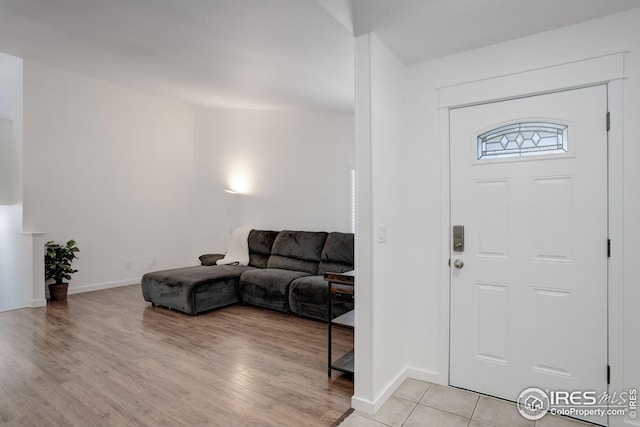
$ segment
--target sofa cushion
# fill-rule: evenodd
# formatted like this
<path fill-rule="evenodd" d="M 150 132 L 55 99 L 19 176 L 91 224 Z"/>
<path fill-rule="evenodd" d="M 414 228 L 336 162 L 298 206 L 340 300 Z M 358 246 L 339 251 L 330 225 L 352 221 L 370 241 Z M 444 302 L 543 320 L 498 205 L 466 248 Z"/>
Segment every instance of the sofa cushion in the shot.
<path fill-rule="evenodd" d="M 279 233 L 274 242 L 267 266 L 269 268 L 300 271 L 315 275 L 317 271 L 322 252 L 328 233 L 324 232 L 315 232 L 293 231 L 286 230 Z"/>
<path fill-rule="evenodd" d="M 306 276 L 295 280 L 291 283 L 289 293 L 289 305 L 292 312 L 301 316 L 326 321 L 328 317 L 328 310 L 327 299 L 328 285 L 322 276 Z M 334 300 L 332 302 L 332 313 L 334 318 L 343 314 L 353 309 L 353 303 Z M 334 283 L 331 287 L 352 290 L 352 286 L 343 285 Z"/>
<path fill-rule="evenodd" d="M 240 278 L 239 289 L 242 303 L 260 306 L 285 312 L 289 312 L 289 287 L 291 282 L 296 279 L 308 275 L 307 273 L 296 271 L 266 268 L 268 269 L 257 269 L 245 272 Z"/>
<path fill-rule="evenodd" d="M 269 257 L 271 254 L 272 247 L 275 240 L 278 235 L 278 231 L 251 230 L 249 234 L 248 241 L 250 257 L 249 265 L 255 267 L 262 268 L 266 268 Z"/>
<path fill-rule="evenodd" d="M 323 275 L 327 272 L 333 272 L 340 273 L 354 269 L 354 233 L 349 233 L 333 232 L 328 234 L 324 247 L 322 251 L 321 260 L 318 269 L 318 275 Z"/>

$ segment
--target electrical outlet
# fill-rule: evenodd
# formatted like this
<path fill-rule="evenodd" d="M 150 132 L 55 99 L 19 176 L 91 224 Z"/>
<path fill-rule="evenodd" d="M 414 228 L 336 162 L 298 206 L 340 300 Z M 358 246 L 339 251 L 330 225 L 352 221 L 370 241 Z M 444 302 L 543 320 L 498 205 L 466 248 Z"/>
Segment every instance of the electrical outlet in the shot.
<path fill-rule="evenodd" d="M 125 262 L 125 269 L 129 270 L 130 269 L 132 268 L 132 262 L 129 260 Z"/>

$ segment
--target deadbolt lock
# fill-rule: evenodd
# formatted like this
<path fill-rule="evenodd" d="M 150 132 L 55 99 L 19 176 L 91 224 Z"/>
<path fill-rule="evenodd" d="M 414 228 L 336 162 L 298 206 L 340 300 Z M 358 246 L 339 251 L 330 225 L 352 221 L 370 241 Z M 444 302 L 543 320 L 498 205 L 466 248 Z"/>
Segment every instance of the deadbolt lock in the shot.
<path fill-rule="evenodd" d="M 453 252 L 464 252 L 464 225 L 453 225 Z"/>

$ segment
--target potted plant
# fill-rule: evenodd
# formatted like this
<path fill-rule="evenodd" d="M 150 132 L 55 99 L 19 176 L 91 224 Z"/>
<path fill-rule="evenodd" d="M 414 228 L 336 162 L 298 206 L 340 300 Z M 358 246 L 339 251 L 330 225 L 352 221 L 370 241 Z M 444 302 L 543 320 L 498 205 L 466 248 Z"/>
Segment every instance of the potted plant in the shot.
<path fill-rule="evenodd" d="M 63 245 L 51 241 L 45 242 L 45 280 L 51 279 L 55 283 L 48 284 L 51 301 L 61 301 L 66 300 L 67 296 L 68 284 L 63 280 L 70 280 L 72 274 L 78 271 L 72 268 L 72 261 L 77 258 L 76 254 L 79 250 L 76 245 L 76 241 L 72 239 Z"/>

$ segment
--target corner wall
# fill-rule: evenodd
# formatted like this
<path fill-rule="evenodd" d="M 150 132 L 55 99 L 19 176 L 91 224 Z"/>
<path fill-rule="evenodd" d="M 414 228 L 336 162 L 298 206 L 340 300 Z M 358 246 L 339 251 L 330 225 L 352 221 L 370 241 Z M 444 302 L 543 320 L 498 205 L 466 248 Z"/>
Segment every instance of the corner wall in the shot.
<path fill-rule="evenodd" d="M 358 200 L 356 259 L 356 285 L 355 394 L 352 400 L 353 407 L 370 413 L 376 412 L 405 377 L 407 336 L 406 331 L 406 282 L 407 248 L 410 236 L 407 220 L 408 201 L 411 196 L 406 190 L 407 185 L 406 176 L 410 153 L 403 149 L 405 143 L 404 104 L 404 90 L 406 67 L 373 33 L 357 38 L 357 91 L 356 96 Z"/>
<path fill-rule="evenodd" d="M 195 176 L 195 214 L 194 255 L 225 251 L 230 230 L 237 226 L 246 225 L 254 228 L 280 230 L 285 229 L 334 231 L 351 232 L 351 196 L 350 171 L 355 165 L 353 113 L 219 109 L 198 107 L 195 116 L 194 170 Z M 226 194 L 223 189 L 230 189 L 242 193 L 238 195 Z"/>
<path fill-rule="evenodd" d="M 44 240 L 66 241 L 75 238 L 81 250 L 74 266 L 80 271 L 72 277 L 69 292 L 76 293 L 136 283 L 148 271 L 198 264 L 197 256 L 206 252 L 224 252 L 230 230 L 237 225 L 247 224 L 258 228 L 351 231 L 351 192 L 350 171 L 355 164 L 353 114 L 313 112 L 232 110 L 195 107 L 28 60 L 24 64 L 24 214 L 24 226 L 25 236 L 33 236 L 32 232 L 45 232 Z M 223 190 L 231 187 L 248 194 L 232 197 Z M 33 242 L 27 242 L 26 247 L 32 251 Z"/>
<path fill-rule="evenodd" d="M 23 61 L 19 58 L 0 53 L 0 118 L 4 132 L 2 155 L 10 157 L 2 159 L 2 167 L 8 169 L 8 173 L 3 173 L 2 178 L 8 180 L 1 187 L 3 193 L 0 202 L 0 311 L 11 310 L 29 306 L 32 296 L 31 282 L 27 278 L 26 271 L 28 266 L 23 256 L 25 249 L 25 240 L 22 235 L 22 216 L 23 212 L 21 175 L 22 167 L 23 135 Z"/>
<path fill-rule="evenodd" d="M 184 104 L 145 94 L 116 85 L 31 61 L 24 60 L 24 231 L 45 231 L 44 239 L 63 242 L 75 238 L 80 249 L 79 258 L 73 265 L 79 270 L 70 281 L 70 293 L 86 291 L 139 282 L 141 275 L 147 271 L 196 264 L 192 256 L 192 221 L 191 217 L 193 148 L 193 109 Z"/>

